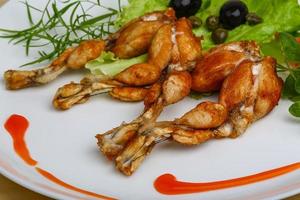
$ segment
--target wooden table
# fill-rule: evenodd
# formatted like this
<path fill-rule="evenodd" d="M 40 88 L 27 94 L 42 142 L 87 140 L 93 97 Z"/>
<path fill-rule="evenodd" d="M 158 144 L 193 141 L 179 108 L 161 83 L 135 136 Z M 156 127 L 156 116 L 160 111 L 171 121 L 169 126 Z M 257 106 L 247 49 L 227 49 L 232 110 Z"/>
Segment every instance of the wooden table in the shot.
<path fill-rule="evenodd" d="M 9 180 L 1 175 L 0 176 L 0 199 L 3 200 L 21 200 L 19 199 L 26 200 L 36 200 L 34 199 L 43 200 L 51 200 L 50 198 L 46 197 L 31 191 Z M 300 200 L 300 194 L 293 197 L 286 199 L 287 200 Z M 4 4 L 7 0 L 0 0 L 0 6 Z"/>

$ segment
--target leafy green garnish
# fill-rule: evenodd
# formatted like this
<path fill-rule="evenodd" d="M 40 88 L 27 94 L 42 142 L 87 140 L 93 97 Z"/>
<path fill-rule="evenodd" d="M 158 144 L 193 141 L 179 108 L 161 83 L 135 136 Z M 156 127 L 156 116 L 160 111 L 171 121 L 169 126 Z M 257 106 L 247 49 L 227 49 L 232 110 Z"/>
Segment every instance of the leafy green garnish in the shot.
<path fill-rule="evenodd" d="M 287 78 L 285 80 L 282 96 L 283 97 L 295 102 L 289 109 L 289 111 L 293 116 L 300 117 L 300 109 L 299 111 L 300 103 L 300 69 L 292 67 L 290 63 L 296 64 L 300 64 L 300 44 L 296 41 L 295 37 L 287 33 L 283 32 L 278 34 L 275 40 L 268 44 L 263 45 L 262 51 L 266 55 L 274 56 L 277 60 L 278 64 L 277 68 L 278 72 L 281 72 L 287 74 Z"/>
<path fill-rule="evenodd" d="M 5 38 L 14 44 L 24 44 L 26 54 L 27 56 L 32 48 L 39 48 L 45 46 L 50 47 L 50 51 L 39 50 L 38 53 L 40 57 L 29 63 L 24 64 L 23 66 L 30 65 L 52 59 L 56 57 L 60 54 L 67 48 L 73 45 L 77 45 L 82 41 L 88 39 L 96 39 L 101 38 L 110 33 L 114 26 L 113 20 L 117 15 L 120 10 L 104 7 L 99 0 L 95 1 L 89 0 L 69 0 L 61 1 L 62 6 L 59 6 L 56 0 L 49 0 L 44 8 L 38 8 L 30 5 L 27 1 L 23 3 L 26 8 L 28 20 L 31 27 L 23 30 L 12 30 L 0 28 L 0 38 Z M 107 13 L 95 17 L 87 13 L 93 9 L 105 9 Z M 40 18 L 35 22 L 33 18 L 33 12 L 39 14 Z"/>
<path fill-rule="evenodd" d="M 189 97 L 190 97 L 196 100 L 199 100 L 203 98 L 212 96 L 214 93 L 212 92 L 204 93 L 200 93 L 195 91 L 191 91 L 189 95 Z"/>
<path fill-rule="evenodd" d="M 133 19 L 141 16 L 149 12 L 161 10 L 165 10 L 167 7 L 169 0 L 128 0 L 128 6 L 123 7 L 122 11 L 119 14 L 117 19 L 115 23 L 117 27 L 121 27 L 122 26 L 126 23 Z"/>
<path fill-rule="evenodd" d="M 289 111 L 292 115 L 296 117 L 300 117 L 300 101 L 295 103 L 291 106 L 290 105 Z"/>
<path fill-rule="evenodd" d="M 147 55 L 145 54 L 134 58 L 128 59 L 122 59 L 116 58 L 114 54 L 111 52 L 103 52 L 100 57 L 87 63 L 85 67 L 90 70 L 92 74 L 96 75 L 100 75 L 113 76 L 117 74 L 131 66 L 138 63 L 142 63 L 146 61 L 147 59 Z"/>
<path fill-rule="evenodd" d="M 292 98 L 299 95 L 296 90 L 295 87 L 295 80 L 294 78 L 291 74 L 286 78 L 282 94 L 282 97 L 285 98 L 291 99 Z"/>
<path fill-rule="evenodd" d="M 282 32 L 284 33 L 280 33 L 279 38 L 281 44 L 280 44 L 282 49 L 281 49 L 283 54 L 284 54 L 286 61 L 293 62 L 300 62 L 300 45 L 295 39 L 292 35 Z"/>
<path fill-rule="evenodd" d="M 300 29 L 300 7 L 297 0 L 242 0 L 247 6 L 250 12 L 254 12 L 263 19 L 263 23 L 254 26 L 242 25 L 229 32 L 229 36 L 226 42 L 230 41 L 249 40 L 254 40 L 261 44 L 270 42 L 273 38 L 274 32 L 294 32 Z M 142 15 L 147 12 L 164 9 L 168 6 L 169 0 L 129 0 L 129 5 L 124 8 L 115 23 L 120 26 L 134 18 Z M 207 17 L 211 15 L 219 15 L 220 8 L 228 0 L 202 0 L 202 5 L 196 15 L 198 17 L 203 21 L 206 21 Z M 203 49 L 209 49 L 215 45 L 211 39 L 211 32 L 207 30 L 205 26 L 202 27 L 194 29 L 194 33 L 198 36 L 202 36 L 205 38 L 202 42 Z"/>

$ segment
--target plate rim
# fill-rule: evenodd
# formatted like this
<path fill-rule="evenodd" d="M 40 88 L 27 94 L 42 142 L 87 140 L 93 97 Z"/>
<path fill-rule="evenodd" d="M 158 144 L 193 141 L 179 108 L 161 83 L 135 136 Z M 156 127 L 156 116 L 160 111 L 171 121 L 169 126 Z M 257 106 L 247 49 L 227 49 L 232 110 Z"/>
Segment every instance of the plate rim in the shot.
<path fill-rule="evenodd" d="M 2 166 L 0 166 L 0 175 L 17 184 L 22 187 L 27 189 L 38 194 L 54 199 L 63 199 L 61 198 L 68 200 L 76 200 L 75 198 L 62 194 L 56 193 L 58 192 L 51 191 L 38 185 L 34 183 L 24 179 L 7 170 Z M 299 187 L 284 192 L 279 194 L 267 196 L 262 199 L 264 199 L 268 200 L 269 199 L 281 199 L 290 197 L 299 194 L 300 196 L 300 185 Z M 68 189 L 61 186 L 57 185 L 61 191 L 70 192 L 75 194 L 79 196 L 83 195 L 75 191 L 68 190 Z M 3 4 L 0 8 L 0 10 L 2 10 L 6 8 L 9 2 L 9 1 Z M 199 193 L 194 193 L 195 197 L 197 197 Z M 300 0 L 298 0 L 299 6 L 300 4 Z M 93 196 L 89 198 L 93 199 Z M 21 164 L 25 166 L 27 165 Z M 16 170 L 18 169 L 13 168 Z M 181 195 L 184 196 L 186 195 Z"/>
<path fill-rule="evenodd" d="M 25 188 L 37 193 L 53 199 L 61 198 L 62 197 L 67 200 L 76 200 L 75 198 L 69 197 L 65 195 L 56 193 L 43 188 L 38 186 L 34 185 L 34 183 L 30 183 L 30 182 L 18 177 L 12 173 L 11 173 L 6 170 L 1 166 L 0 167 L 0 174 L 17 184 Z M 282 199 L 290 197 L 295 195 L 300 194 L 300 187 L 298 187 L 298 188 L 287 191 L 280 194 L 268 196 L 267 196 L 262 199 L 269 200 L 278 199 Z M 66 191 L 68 191 L 69 190 L 60 186 L 59 186 L 61 190 Z M 194 193 L 193 195 L 197 196 L 198 193 Z M 76 194 L 81 195 L 83 195 L 77 192 L 76 193 Z M 75 191 L 71 191 L 72 193 Z"/>
<path fill-rule="evenodd" d="M 75 198 L 69 197 L 65 195 L 52 192 L 46 189 L 36 185 L 34 183 L 30 183 L 30 182 L 23 179 L 6 170 L 6 169 L 1 166 L 0 167 L 0 174 L 2 175 L 9 180 L 31 191 L 44 196 L 54 199 L 60 198 L 62 197 L 67 200 L 76 200 Z M 64 191 L 68 191 L 67 189 L 60 186 Z M 79 192 L 78 194 L 80 195 Z M 77 195 L 77 192 L 76 193 Z"/>

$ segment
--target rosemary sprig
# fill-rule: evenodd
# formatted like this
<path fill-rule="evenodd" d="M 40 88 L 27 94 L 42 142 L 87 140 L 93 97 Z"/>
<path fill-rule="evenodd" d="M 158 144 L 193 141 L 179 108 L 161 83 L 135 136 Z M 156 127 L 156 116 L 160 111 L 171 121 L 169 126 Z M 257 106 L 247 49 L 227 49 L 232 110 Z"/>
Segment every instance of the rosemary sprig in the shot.
<path fill-rule="evenodd" d="M 24 64 L 23 66 L 31 65 L 55 58 L 67 48 L 77 44 L 84 40 L 89 39 L 103 38 L 110 33 L 114 25 L 113 20 L 120 11 L 115 9 L 106 7 L 102 5 L 100 0 L 95 1 L 89 0 L 71 0 L 59 1 L 63 4 L 62 8 L 58 6 L 57 0 L 49 0 L 43 10 L 30 5 L 27 1 L 22 2 L 25 6 L 29 23 L 31 27 L 23 30 L 12 30 L 0 28 L 0 38 L 5 38 L 15 45 L 18 44 L 23 44 L 27 56 L 29 54 L 32 48 L 40 48 L 46 46 L 50 46 L 51 51 L 38 50 L 39 58 L 29 63 Z M 88 13 L 91 9 L 96 9 L 98 8 L 105 9 L 106 13 L 99 16 L 93 16 Z M 33 18 L 33 12 L 36 12 L 40 14 L 40 18 L 35 22 Z M 119 5 L 119 9 L 121 9 L 120 4 L 120 0 L 118 0 Z"/>

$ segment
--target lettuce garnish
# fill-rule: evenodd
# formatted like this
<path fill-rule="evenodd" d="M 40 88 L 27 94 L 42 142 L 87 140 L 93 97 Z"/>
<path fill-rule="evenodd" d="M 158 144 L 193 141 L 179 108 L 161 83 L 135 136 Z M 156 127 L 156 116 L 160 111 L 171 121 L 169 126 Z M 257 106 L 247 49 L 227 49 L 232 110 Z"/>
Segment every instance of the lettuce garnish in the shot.
<path fill-rule="evenodd" d="M 113 76 L 119 73 L 132 65 L 145 62 L 147 59 L 147 55 L 143 55 L 129 59 L 120 59 L 116 57 L 115 56 L 112 52 L 103 52 L 100 57 L 87 63 L 85 67 L 90 70 L 92 74 L 96 75 L 100 75 Z"/>
<path fill-rule="evenodd" d="M 264 22 L 255 26 L 242 25 L 229 32 L 229 36 L 227 41 L 254 40 L 261 44 L 266 43 L 271 41 L 275 32 L 287 32 L 292 33 L 300 29 L 300 7 L 297 0 L 243 0 L 246 4 L 251 12 L 254 12 L 263 18 Z M 116 22 L 116 26 L 121 26 L 130 20 L 149 12 L 157 10 L 163 10 L 168 7 L 169 0 L 129 0 L 129 5 L 125 7 L 119 16 Z M 196 15 L 198 17 L 205 21 L 208 16 L 213 15 L 219 15 L 219 10 L 226 0 L 203 0 L 202 6 Z M 193 30 L 197 36 L 204 36 L 203 44 L 202 45 L 205 50 L 215 46 L 210 38 L 211 33 L 203 26 Z"/>

